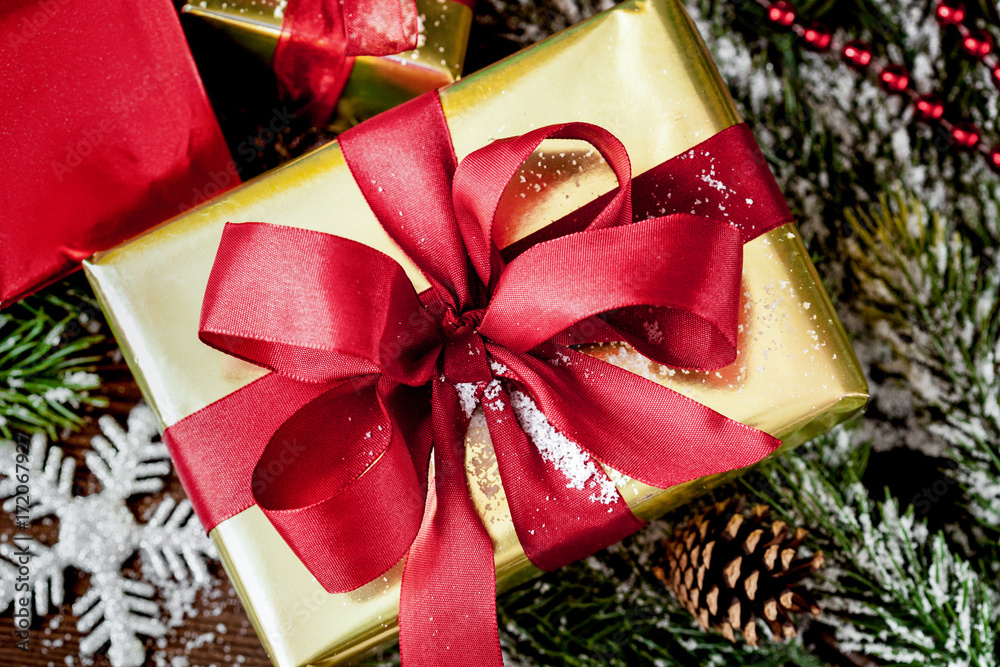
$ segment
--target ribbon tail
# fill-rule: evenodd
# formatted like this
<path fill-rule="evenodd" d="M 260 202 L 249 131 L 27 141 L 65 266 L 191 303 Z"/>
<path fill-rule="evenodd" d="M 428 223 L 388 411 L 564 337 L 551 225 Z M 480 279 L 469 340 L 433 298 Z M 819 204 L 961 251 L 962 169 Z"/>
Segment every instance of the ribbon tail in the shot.
<path fill-rule="evenodd" d="M 399 618 L 401 662 L 406 667 L 463 667 L 468 665 L 502 667 L 496 615 L 496 580 L 492 542 L 472 504 L 467 485 L 464 462 L 465 434 L 470 420 L 461 409 L 457 392 L 454 387 L 435 380 L 433 385 L 434 487 L 421 526 L 408 554 L 402 581 Z"/>
<path fill-rule="evenodd" d="M 551 425 L 527 393 L 515 390 L 507 394 L 494 385 L 487 389 L 483 405 L 502 481 L 519 541 L 533 564 L 547 571 L 552 571 L 618 542 L 645 526 L 633 513 L 597 460 Z"/>
<path fill-rule="evenodd" d="M 778 447 L 781 441 L 768 434 L 730 419 L 701 404 L 650 380 L 569 348 L 546 344 L 535 349 L 532 355 L 521 355 L 499 346 L 490 346 L 489 351 L 494 360 L 508 367 L 512 377 L 527 387 L 540 410 L 556 429 L 591 452 L 599 461 L 632 478 L 658 488 L 666 488 L 695 479 L 752 465 Z"/>

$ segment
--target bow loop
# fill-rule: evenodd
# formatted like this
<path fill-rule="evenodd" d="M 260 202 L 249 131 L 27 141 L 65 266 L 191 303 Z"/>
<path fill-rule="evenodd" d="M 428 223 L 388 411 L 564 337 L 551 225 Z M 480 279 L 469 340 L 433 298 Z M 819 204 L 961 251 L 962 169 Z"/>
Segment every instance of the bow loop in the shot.
<path fill-rule="evenodd" d="M 683 213 L 632 223 L 630 162 L 624 146 L 605 129 L 581 122 L 545 127 L 518 137 L 496 141 L 464 158 L 455 171 L 453 190 L 455 217 L 474 268 L 492 296 L 479 330 L 484 336 L 524 353 L 571 327 L 591 322 L 600 314 L 615 332 L 645 355 L 666 364 L 690 368 L 718 368 L 735 359 L 739 285 L 742 269 L 742 236 L 738 228 L 723 221 Z M 598 149 L 616 175 L 620 185 L 582 230 L 535 245 L 505 266 L 493 238 L 500 200 L 511 178 L 544 139 L 584 139 Z M 596 342 L 604 337 L 589 338 L 577 327 L 577 342 Z M 690 332 L 696 331 L 701 344 L 689 345 Z M 647 249 L 641 262 L 636 262 L 635 248 Z"/>
<path fill-rule="evenodd" d="M 442 338 L 439 326 L 423 306 L 399 264 L 382 253 L 354 241 L 306 230 L 259 223 L 226 224 L 203 304 L 199 338 L 224 352 L 294 379 L 309 382 L 333 382 L 361 375 L 382 373 L 409 385 L 423 385 L 433 374 Z M 357 321 L 366 321 L 367 327 L 356 327 Z"/>
<path fill-rule="evenodd" d="M 689 368 L 718 368 L 735 360 L 742 258 L 742 238 L 738 229 L 726 223 L 681 213 L 628 225 L 584 231 L 540 243 L 514 259 L 504 270 L 480 328 L 483 334 L 518 352 L 526 352 L 572 327 L 574 343 L 605 342 L 605 331 L 592 325 L 592 316 L 599 315 L 618 335 L 616 339 L 628 342 L 645 356 L 668 365 Z M 646 249 L 640 262 L 634 257 L 637 246 Z"/>
<path fill-rule="evenodd" d="M 437 141 L 435 128 L 447 125 L 440 104 L 415 105 L 411 102 L 379 115 L 341 135 L 338 142 L 353 176 L 375 216 L 392 239 L 420 269 L 432 286 L 435 305 L 460 311 L 475 304 L 476 289 L 469 281 L 469 259 L 456 223 L 451 199 L 451 185 L 458 162 L 450 141 Z M 399 115 L 405 111 L 407 122 L 399 123 Z M 407 196 L 416 188 L 420 196 Z"/>
<path fill-rule="evenodd" d="M 554 125 L 538 129 L 519 136 L 498 140 L 472 153 L 462 160 L 455 172 L 452 189 L 455 215 L 469 257 L 482 283 L 492 290 L 503 268 L 503 263 L 494 241 L 495 222 L 501 197 L 521 166 L 545 139 L 575 139 L 587 141 L 598 150 L 614 171 L 619 183 L 618 191 L 596 216 L 590 226 L 595 229 L 631 223 L 631 169 L 627 153 L 619 140 L 606 130 L 591 124 L 578 122 Z"/>
<path fill-rule="evenodd" d="M 386 572 L 405 555 L 416 536 L 423 515 L 426 477 L 416 466 L 406 436 L 419 441 L 422 429 L 412 421 L 401 424 L 393 417 L 375 378 L 339 384 L 299 409 L 272 436 L 253 471 L 252 488 L 254 499 L 287 543 L 297 554 L 310 554 L 306 564 L 328 592 L 352 591 Z"/>

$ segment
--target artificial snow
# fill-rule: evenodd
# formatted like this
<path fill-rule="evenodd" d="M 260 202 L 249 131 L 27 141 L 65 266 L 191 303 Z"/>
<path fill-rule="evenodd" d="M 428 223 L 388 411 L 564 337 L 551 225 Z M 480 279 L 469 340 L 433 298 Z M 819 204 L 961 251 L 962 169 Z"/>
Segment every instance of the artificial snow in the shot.
<path fill-rule="evenodd" d="M 511 404 L 521 427 L 538 450 L 544 461 L 550 463 L 566 477 L 567 482 L 566 487 L 580 490 L 591 488 L 595 490 L 590 497 L 590 501 L 609 504 L 618 502 L 619 496 L 614 482 L 599 469 L 592 458 L 576 443 L 557 431 L 545 417 L 531 398 L 519 391 L 510 392 Z"/>

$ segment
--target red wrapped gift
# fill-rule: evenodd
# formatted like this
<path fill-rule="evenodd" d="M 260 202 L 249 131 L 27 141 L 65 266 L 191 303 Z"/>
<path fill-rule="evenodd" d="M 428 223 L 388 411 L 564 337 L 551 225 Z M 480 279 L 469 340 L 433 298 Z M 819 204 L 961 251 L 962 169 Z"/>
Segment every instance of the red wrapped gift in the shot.
<path fill-rule="evenodd" d="M 116 0 L 43 0 L 0 4 L 0 105 L 6 113 L 2 131 L 6 167 L 0 217 L 0 308 L 77 269 L 86 256 L 111 247 L 238 183 L 239 178 L 187 47 L 176 13 L 169 0 L 149 0 L 139 3 Z"/>

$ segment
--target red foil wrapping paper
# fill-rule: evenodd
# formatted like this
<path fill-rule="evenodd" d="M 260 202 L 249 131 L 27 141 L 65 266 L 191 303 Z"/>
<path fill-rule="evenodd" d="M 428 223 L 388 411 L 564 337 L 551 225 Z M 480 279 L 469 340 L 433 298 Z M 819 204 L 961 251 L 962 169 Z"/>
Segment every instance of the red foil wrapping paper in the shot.
<path fill-rule="evenodd" d="M 0 104 L 6 116 L 0 133 L 5 148 L 4 185 L 0 205 L 0 308 L 79 268 L 81 260 L 97 251 L 108 249 L 238 183 L 239 178 L 189 52 L 174 8 L 169 0 L 146 0 L 140 3 L 117 0 L 48 0 L 0 3 Z"/>

